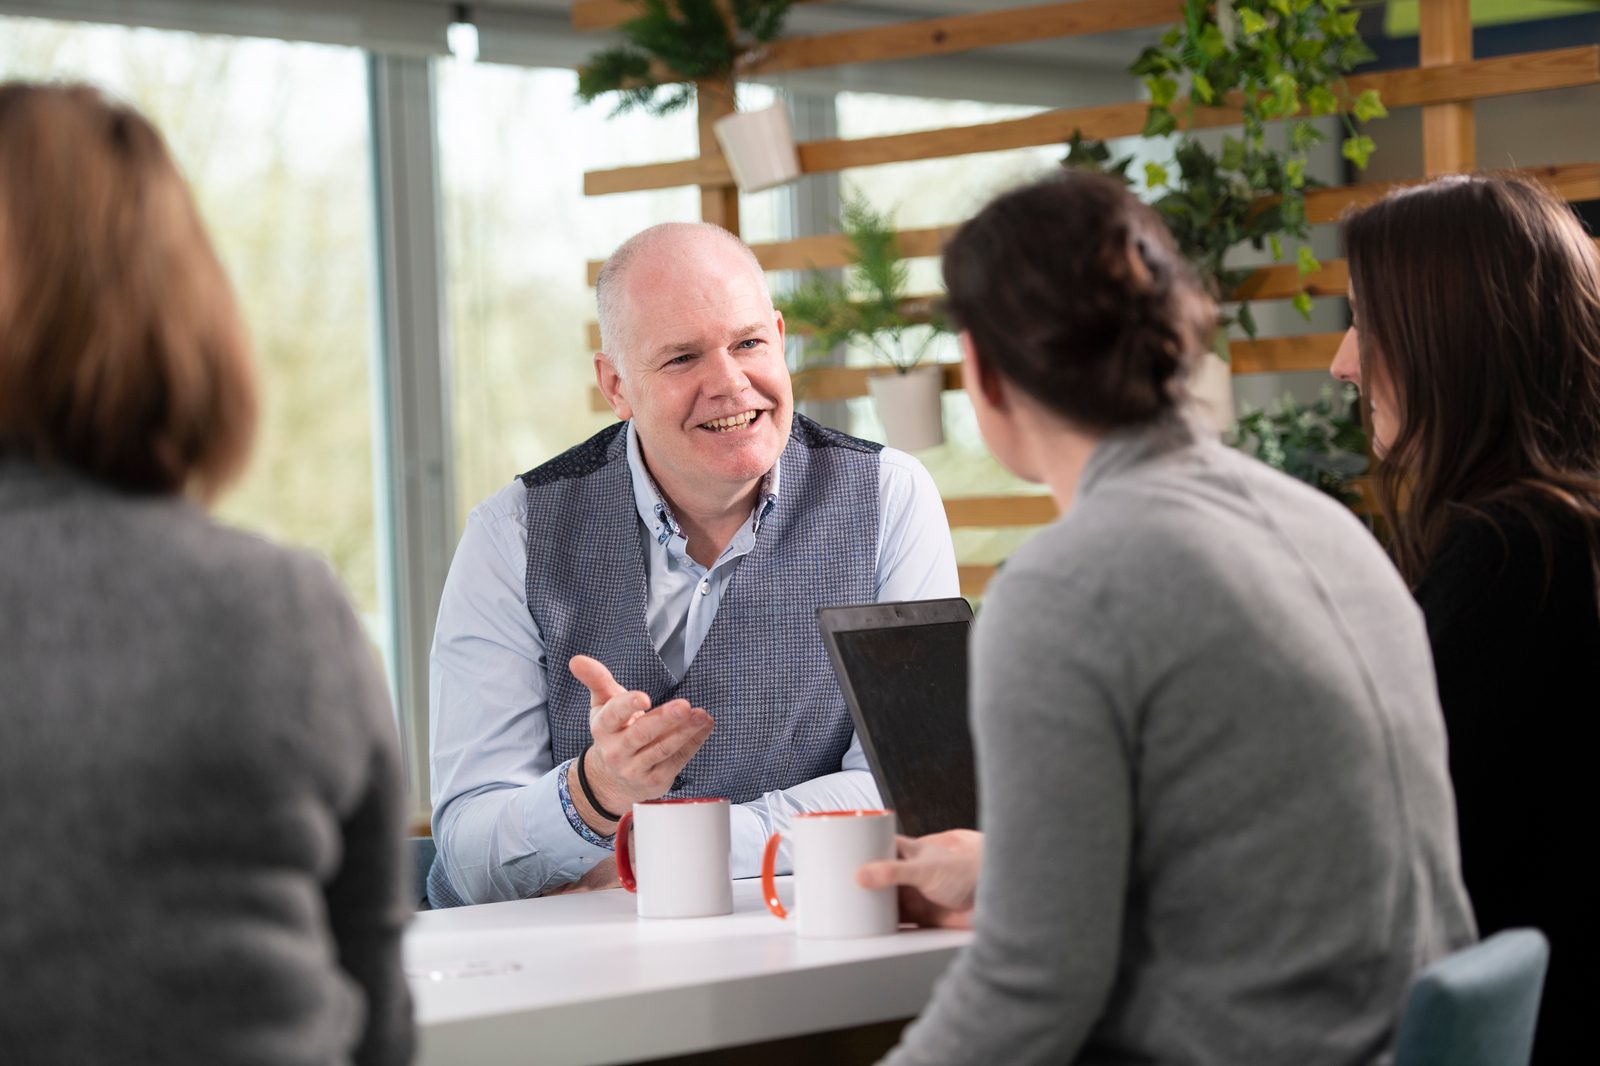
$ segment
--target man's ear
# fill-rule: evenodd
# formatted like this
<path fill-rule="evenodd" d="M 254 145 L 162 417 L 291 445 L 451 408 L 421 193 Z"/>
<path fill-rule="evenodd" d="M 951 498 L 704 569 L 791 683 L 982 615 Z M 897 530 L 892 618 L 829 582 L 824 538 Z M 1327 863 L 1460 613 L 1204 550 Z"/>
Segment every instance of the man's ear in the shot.
<path fill-rule="evenodd" d="M 633 412 L 624 392 L 623 380 L 611 356 L 598 351 L 594 356 L 594 363 L 598 387 L 618 419 L 625 421 L 631 419 Z"/>
<path fill-rule="evenodd" d="M 773 311 L 778 338 L 778 345 L 780 352 L 784 350 L 786 335 L 786 325 L 781 311 L 776 308 Z"/>
<path fill-rule="evenodd" d="M 1003 411 L 1007 409 L 1007 398 L 998 373 L 985 362 L 977 350 L 970 332 L 963 330 L 958 338 L 963 360 L 964 385 L 970 391 L 979 391 L 990 407 Z"/>

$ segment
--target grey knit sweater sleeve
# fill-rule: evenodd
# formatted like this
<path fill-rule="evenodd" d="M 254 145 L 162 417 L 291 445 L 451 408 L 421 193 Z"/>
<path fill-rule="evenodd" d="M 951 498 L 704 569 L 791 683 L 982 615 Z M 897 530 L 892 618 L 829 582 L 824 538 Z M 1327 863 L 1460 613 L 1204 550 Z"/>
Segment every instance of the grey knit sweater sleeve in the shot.
<path fill-rule="evenodd" d="M 1014 555 L 989 590 L 974 635 L 971 703 L 985 844 L 973 943 L 956 961 L 889 1064 L 1132 1062 L 1349 1064 L 1380 1061 L 1413 970 L 1474 936 L 1460 875 L 1442 729 L 1424 631 L 1416 607 L 1376 544 L 1342 507 L 1246 458 L 1168 427 L 1154 438 L 1112 439 L 1097 450 L 1072 511 Z"/>

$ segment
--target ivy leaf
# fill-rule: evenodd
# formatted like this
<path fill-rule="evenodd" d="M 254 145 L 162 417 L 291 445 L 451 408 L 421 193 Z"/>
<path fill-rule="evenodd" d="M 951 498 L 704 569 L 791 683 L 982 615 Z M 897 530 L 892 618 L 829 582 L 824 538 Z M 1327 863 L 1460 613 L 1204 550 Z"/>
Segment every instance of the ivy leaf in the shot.
<path fill-rule="evenodd" d="M 1284 18 L 1289 19 L 1293 17 L 1293 11 L 1290 4 L 1290 0 L 1269 0 L 1269 6 L 1280 13 Z"/>
<path fill-rule="evenodd" d="M 1241 303 L 1237 309 L 1236 322 L 1247 335 L 1253 339 L 1257 336 L 1257 325 L 1254 318 L 1253 312 L 1248 304 Z"/>
<path fill-rule="evenodd" d="M 1306 160 L 1302 158 L 1289 159 L 1285 164 L 1284 168 L 1286 180 L 1292 188 L 1302 188 L 1305 184 L 1305 176 Z"/>
<path fill-rule="evenodd" d="M 1317 117 L 1332 114 L 1338 110 L 1338 101 L 1333 92 L 1325 86 L 1317 85 L 1308 90 L 1306 94 L 1306 102 L 1311 115 Z M 1373 94 L 1375 99 L 1376 94 L 1371 90 L 1366 91 Z"/>
<path fill-rule="evenodd" d="M 1367 89 L 1359 94 L 1352 108 L 1353 116 L 1359 121 L 1365 121 L 1385 117 L 1389 114 L 1381 101 L 1377 89 Z"/>
<path fill-rule="evenodd" d="M 1280 237 L 1275 233 L 1268 235 L 1268 241 L 1274 261 L 1280 261 L 1283 257 L 1283 252 Z"/>
<path fill-rule="evenodd" d="M 1248 8 L 1242 8 L 1236 10 L 1240 28 L 1246 37 L 1253 37 L 1265 31 L 1268 25 L 1266 20 L 1260 13 Z"/>
<path fill-rule="evenodd" d="M 1153 190 L 1166 186 L 1169 181 L 1169 174 L 1166 168 L 1158 163 L 1151 162 L 1145 164 L 1144 170 L 1147 187 Z"/>
<path fill-rule="evenodd" d="M 1169 76 L 1154 76 L 1145 79 L 1145 83 L 1150 93 L 1150 103 L 1155 106 L 1168 107 L 1176 98 L 1179 87 L 1177 80 Z"/>
<path fill-rule="evenodd" d="M 1309 245 L 1301 245 L 1297 252 L 1297 267 L 1299 274 L 1302 278 L 1321 269 L 1321 264 Z M 1309 307 L 1309 296 L 1307 298 Z"/>
<path fill-rule="evenodd" d="M 1309 294 L 1303 290 L 1296 294 L 1292 301 L 1295 309 L 1300 313 L 1303 318 L 1310 319 L 1312 308 L 1312 300 Z"/>
<path fill-rule="evenodd" d="M 1208 22 L 1201 32 L 1196 44 L 1201 52 L 1207 59 L 1214 61 L 1221 58 L 1228 50 L 1228 46 L 1218 26 L 1213 22 Z"/>
<path fill-rule="evenodd" d="M 1159 48 L 1151 46 L 1143 50 L 1128 70 L 1136 76 L 1156 76 L 1176 69 L 1177 65 L 1172 58 Z"/>
<path fill-rule="evenodd" d="M 1209 79 L 1203 74 L 1197 72 L 1192 75 L 1192 92 L 1201 104 L 1211 104 L 1215 99 L 1215 92 Z"/>
<path fill-rule="evenodd" d="M 1342 155 L 1349 160 L 1358 168 L 1363 169 L 1367 166 L 1370 156 L 1377 146 L 1370 136 L 1362 134 L 1348 137 L 1344 141 L 1342 147 Z"/>
<path fill-rule="evenodd" d="M 1291 151 L 1302 153 L 1323 139 L 1323 134 L 1312 123 L 1302 120 L 1297 120 L 1291 124 L 1289 138 Z"/>
<path fill-rule="evenodd" d="M 1164 136 L 1173 133 L 1177 127 L 1177 122 L 1175 116 L 1165 108 L 1151 106 L 1148 111 L 1145 124 L 1141 132 L 1141 136 L 1150 137 Z"/>
<path fill-rule="evenodd" d="M 1243 164 L 1245 156 L 1245 145 L 1239 139 L 1229 136 L 1224 136 L 1222 142 L 1222 149 L 1220 159 L 1220 166 L 1227 170 L 1235 170 L 1240 168 Z"/>

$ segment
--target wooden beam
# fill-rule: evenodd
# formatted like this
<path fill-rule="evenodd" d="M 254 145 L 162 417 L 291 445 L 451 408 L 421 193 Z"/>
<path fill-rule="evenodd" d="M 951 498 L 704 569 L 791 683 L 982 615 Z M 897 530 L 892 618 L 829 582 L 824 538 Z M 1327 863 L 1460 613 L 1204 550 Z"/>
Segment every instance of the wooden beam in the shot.
<path fill-rule="evenodd" d="M 1313 224 L 1336 221 L 1351 209 L 1377 201 L 1391 190 L 1427 180 L 1423 178 L 1402 182 L 1388 182 L 1310 189 L 1306 195 L 1307 217 Z M 1518 168 L 1504 173 L 1514 173 L 1540 182 L 1557 195 L 1570 202 L 1600 198 L 1600 163 L 1590 162 Z"/>
<path fill-rule="evenodd" d="M 1430 176 L 1476 169 L 1475 125 L 1473 107 L 1469 100 L 1428 105 L 1422 115 L 1425 172 Z M 1472 58 L 1472 26 L 1469 0 L 1419 0 L 1419 63 L 1422 68 L 1436 68 L 1465 62 Z"/>
<path fill-rule="evenodd" d="M 980 597 L 997 570 L 998 566 L 987 564 L 969 564 L 967 565 L 958 565 L 958 576 L 960 592 L 964 597 Z"/>
<path fill-rule="evenodd" d="M 696 84 L 698 147 L 702 159 L 712 159 L 725 166 L 720 145 L 715 136 L 714 125 L 717 120 L 736 111 L 732 83 L 702 80 Z M 716 224 L 736 235 L 740 235 L 739 196 L 737 188 L 731 185 L 701 186 L 701 219 Z"/>
<path fill-rule="evenodd" d="M 785 270 L 828 269 L 847 265 L 849 261 L 849 242 L 843 235 L 832 234 L 800 238 L 789 241 L 750 245 L 762 267 L 768 271 Z M 901 256 L 908 258 L 940 255 L 943 243 L 956 230 L 953 226 L 900 231 L 897 235 Z M 594 260 L 587 263 L 588 285 L 594 285 L 605 260 Z"/>
<path fill-rule="evenodd" d="M 797 146 L 803 173 L 832 172 L 848 168 L 1065 143 L 1076 129 L 1088 137 L 1107 138 L 1136 135 L 1143 127 L 1147 105 L 1138 102 L 1046 112 L 1022 118 L 977 125 L 874 137 L 806 142 Z M 1389 108 L 1427 105 L 1600 83 L 1600 45 L 1585 46 L 1353 77 L 1346 81 L 1353 95 L 1371 87 L 1378 90 Z M 684 160 L 586 172 L 585 194 L 596 195 L 699 184 L 724 184 L 732 180 L 721 160 Z M 1197 110 L 1193 128 L 1225 126 L 1239 122 L 1235 108 Z"/>
<path fill-rule="evenodd" d="M 1331 332 L 1232 342 L 1230 346 L 1231 368 L 1234 374 L 1315 370 L 1324 371 L 1328 370 L 1344 332 Z"/>
<path fill-rule="evenodd" d="M 953 527 L 969 527 L 992 528 L 1040 525 L 1054 521 L 1060 513 L 1053 498 L 1047 495 L 1011 495 L 1007 496 L 959 497 L 947 498 L 943 500 L 948 522 Z"/>
<path fill-rule="evenodd" d="M 1302 289 L 1312 296 L 1342 296 L 1346 294 L 1348 283 L 1348 268 L 1344 259 L 1324 260 L 1321 269 L 1303 277 L 1299 273 L 1297 265 L 1293 263 L 1277 264 L 1255 270 L 1230 294 L 1233 300 L 1255 301 L 1292 298 Z"/>
<path fill-rule="evenodd" d="M 740 76 L 756 76 L 822 67 L 943 55 L 1038 40 L 1087 35 L 1157 26 L 1175 21 L 1181 15 L 1182 0 L 1076 0 L 1065 2 L 949 16 L 808 37 L 788 38 L 769 45 L 755 60 L 741 67 Z"/>
<path fill-rule="evenodd" d="M 611 29 L 638 16 L 641 12 L 639 5 L 631 0 L 573 0 L 571 8 L 571 24 L 575 30 L 594 31 Z M 830 0 L 794 0 L 795 3 L 809 3 L 830 2 Z"/>

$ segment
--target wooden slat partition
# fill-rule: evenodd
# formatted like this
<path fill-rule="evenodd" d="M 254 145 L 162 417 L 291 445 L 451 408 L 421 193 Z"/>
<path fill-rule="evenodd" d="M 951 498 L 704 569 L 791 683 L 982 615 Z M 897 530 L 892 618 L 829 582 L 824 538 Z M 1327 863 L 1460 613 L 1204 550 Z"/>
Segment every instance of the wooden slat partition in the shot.
<path fill-rule="evenodd" d="M 1422 117 L 1425 172 L 1431 176 L 1473 170 L 1476 165 L 1475 113 L 1470 102 L 1437 103 L 1424 108 Z M 1419 65 L 1424 68 L 1432 68 L 1470 60 L 1472 56 L 1472 26 L 1469 0 L 1421 0 L 1419 7 Z"/>
<path fill-rule="evenodd" d="M 1393 189 L 1428 180 L 1424 178 L 1406 182 L 1376 183 L 1313 189 L 1306 193 L 1307 216 L 1312 223 L 1334 222 L 1351 208 L 1374 202 Z M 1569 202 L 1600 198 L 1600 163 L 1591 162 L 1518 168 L 1513 172 L 1540 182 Z"/>
<path fill-rule="evenodd" d="M 960 591 L 963 596 L 972 597 L 980 596 L 998 569 L 996 565 L 982 564 L 958 565 L 958 575 Z"/>
<path fill-rule="evenodd" d="M 740 70 L 742 76 L 757 76 L 830 66 L 934 56 L 1045 39 L 1078 36 L 1164 25 L 1179 17 L 1182 7 L 1180 0 L 1075 0 L 1067 2 L 954 15 L 831 34 L 780 40 L 768 46 L 763 55 Z"/>
<path fill-rule="evenodd" d="M 1234 374 L 1274 371 L 1327 370 L 1343 333 L 1335 332 L 1234 341 L 1231 345 L 1231 365 Z M 868 395 L 867 377 L 886 371 L 874 367 L 826 367 L 800 371 L 793 376 L 796 399 L 821 402 L 842 400 Z M 941 364 L 944 374 L 943 388 L 947 391 L 964 388 L 960 364 Z M 590 406 L 593 411 L 603 412 L 610 409 L 597 387 L 590 387 Z"/>
<path fill-rule="evenodd" d="M 1054 521 L 1060 513 L 1051 495 L 1003 495 L 1002 496 L 952 497 L 944 499 L 947 520 L 952 527 L 969 527 L 992 528 L 1041 525 Z"/>
<path fill-rule="evenodd" d="M 848 264 L 849 243 L 843 235 L 831 234 L 801 238 L 789 241 L 751 245 L 752 250 L 765 270 L 787 270 L 827 269 Z M 945 226 L 901 231 L 897 235 L 901 256 L 909 258 L 939 255 L 944 241 L 957 227 Z M 592 260 L 587 265 L 588 284 L 594 286 L 604 260 Z"/>
<path fill-rule="evenodd" d="M 1147 106 L 1138 102 L 1049 112 L 1022 118 L 969 126 L 874 137 L 807 142 L 799 145 L 800 164 L 805 173 L 833 172 L 847 168 L 1065 143 L 1076 129 L 1094 138 L 1129 136 L 1142 130 Z M 1389 108 L 1425 105 L 1600 83 L 1600 44 L 1494 58 L 1427 68 L 1392 71 L 1347 79 L 1352 93 L 1375 87 Z M 594 195 L 674 187 L 689 184 L 723 184 L 732 180 L 721 160 L 698 159 L 586 172 L 584 193 Z M 1198 110 L 1195 127 L 1224 126 L 1238 122 L 1238 112 L 1227 108 Z"/>
<path fill-rule="evenodd" d="M 573 28 L 582 31 L 593 31 L 611 29 L 640 15 L 640 7 L 628 0 L 573 0 L 570 15 Z M 809 3 L 830 2 L 830 0 L 794 0 L 795 3 Z"/>

